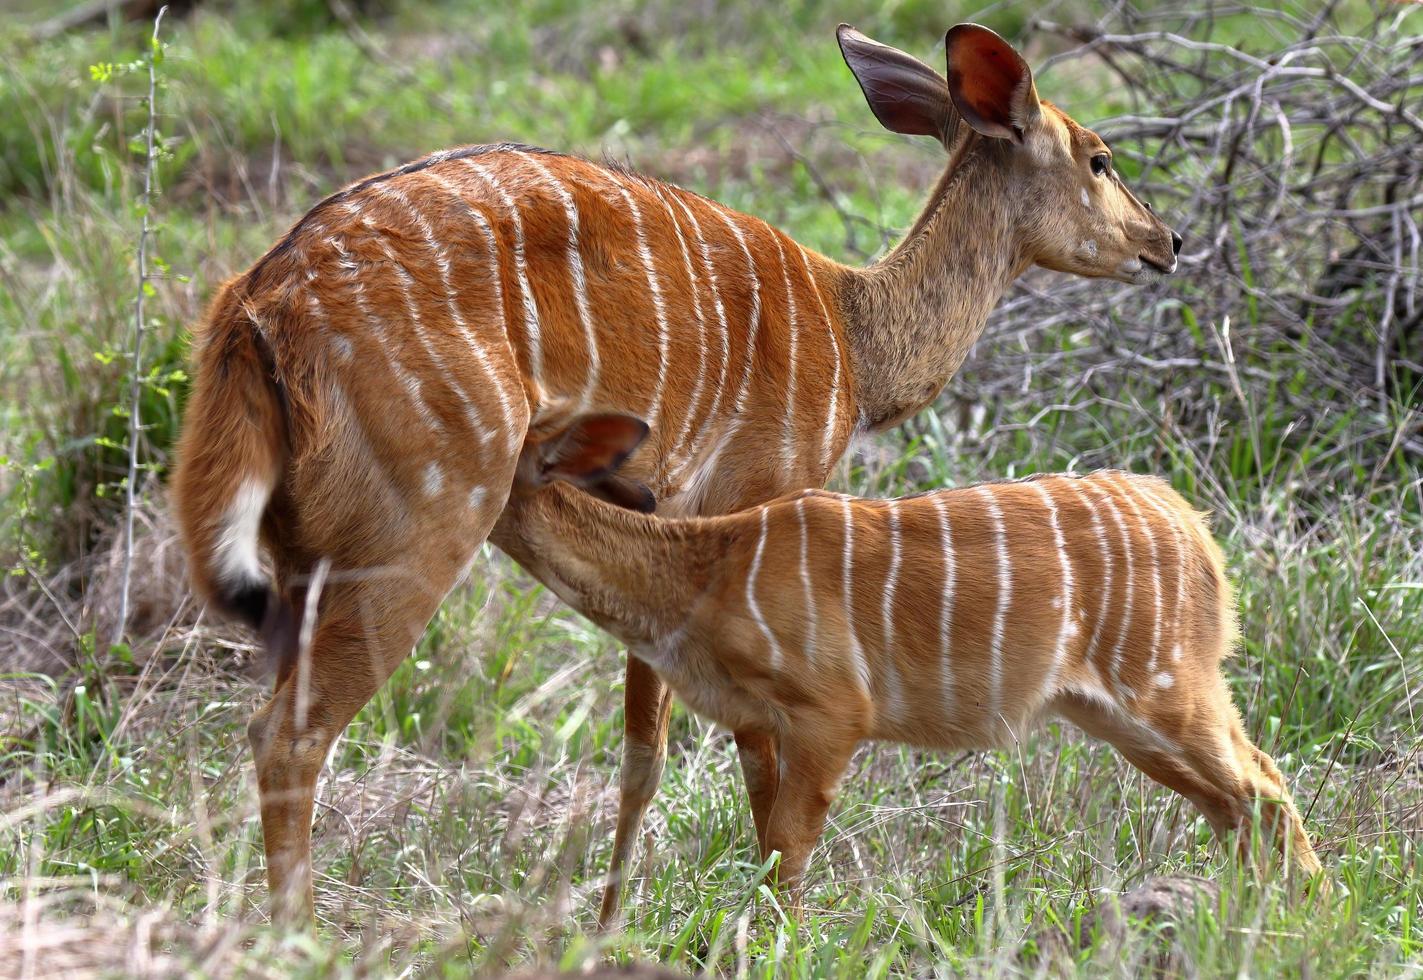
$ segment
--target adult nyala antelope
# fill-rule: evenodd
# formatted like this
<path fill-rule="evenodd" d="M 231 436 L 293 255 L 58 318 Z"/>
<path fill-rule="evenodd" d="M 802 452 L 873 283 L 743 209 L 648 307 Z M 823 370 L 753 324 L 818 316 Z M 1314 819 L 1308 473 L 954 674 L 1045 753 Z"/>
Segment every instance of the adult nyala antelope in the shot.
<path fill-rule="evenodd" d="M 947 167 L 905 240 L 871 267 L 852 269 L 809 251 L 769 225 L 667 184 L 564 155 L 509 144 L 440 152 L 353 185 L 318 204 L 249 271 L 223 287 L 208 315 L 173 483 L 197 589 L 219 608 L 256 626 L 282 651 L 273 698 L 251 720 L 269 881 L 281 907 L 300 914 L 311 905 L 310 826 L 317 775 L 332 742 L 406 654 L 499 519 L 527 430 L 552 402 L 568 399 L 581 410 L 634 413 L 653 423 L 652 436 L 626 475 L 654 492 L 666 514 L 724 514 L 824 480 L 854 432 L 888 428 L 930 402 L 963 361 L 998 298 L 1030 265 L 1141 284 L 1173 271 L 1181 241 L 1121 184 L 1103 140 L 1038 98 L 1027 64 L 1004 40 L 985 28 L 962 24 L 947 33 L 948 80 L 912 57 L 842 26 L 839 43 L 875 115 L 891 131 L 936 137 L 950 153 Z M 629 658 L 621 809 L 603 921 L 616 906 L 621 872 L 663 768 L 670 697 L 652 670 Z M 763 843 L 779 773 L 773 742 L 757 732 L 737 735 L 757 832 Z M 309 578 L 317 566 L 331 568 L 314 614 L 304 608 Z M 495 540 L 518 561 L 529 554 L 512 532 Z M 295 622 L 311 624 L 311 644 L 294 657 Z M 270 551 L 274 586 L 259 564 L 259 539 Z"/>
<path fill-rule="evenodd" d="M 1220 837 L 1247 829 L 1259 806 L 1262 822 L 1299 870 L 1311 874 L 1321 869 L 1278 768 L 1245 734 L 1219 666 L 1237 639 L 1233 600 L 1220 552 L 1201 517 L 1161 479 L 1114 471 L 1037 477 L 872 501 L 812 489 L 728 516 L 666 520 L 620 508 L 555 481 L 566 481 L 623 504 L 639 499 L 619 484 L 616 469 L 648 431 L 641 419 L 595 414 L 529 437 L 500 529 L 526 541 L 531 570 L 556 593 L 626 644 L 631 655 L 651 667 L 692 710 L 734 730 L 759 734 L 774 742 L 783 771 L 762 844 L 764 858 L 779 850 L 779 882 L 798 905 L 803 873 L 855 748 L 865 739 L 957 750 L 1010 745 L 1040 716 L 1057 715 L 1109 743 L 1147 775 L 1194 802 Z"/>

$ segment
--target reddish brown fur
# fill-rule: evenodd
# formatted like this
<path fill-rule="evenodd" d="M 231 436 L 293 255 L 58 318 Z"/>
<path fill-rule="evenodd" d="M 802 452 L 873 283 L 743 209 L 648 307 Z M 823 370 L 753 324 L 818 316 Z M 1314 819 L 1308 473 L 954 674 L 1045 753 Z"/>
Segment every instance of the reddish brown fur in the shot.
<path fill-rule="evenodd" d="M 330 743 L 400 661 L 496 523 L 525 434 L 561 406 L 648 415 L 653 434 L 626 474 L 652 489 L 666 514 L 722 514 L 825 479 L 856 427 L 880 429 L 930 401 L 964 359 L 994 303 L 1018 273 L 1036 261 L 1084 274 L 1137 280 L 1104 245 L 1098 262 L 1063 263 L 1084 228 L 1172 267 L 1171 233 L 1118 184 L 1088 180 L 1084 151 L 1052 137 L 1065 117 L 1047 105 L 1013 108 L 1035 120 L 1018 148 L 957 123 L 942 78 L 921 64 L 917 71 L 952 158 L 906 241 L 868 269 L 852 269 L 807 251 L 767 224 L 666 184 L 563 155 L 504 145 L 445 152 L 362 181 L 319 204 L 251 270 L 223 288 L 198 344 L 194 388 L 173 482 L 198 590 L 256 621 L 268 587 L 243 528 L 257 520 L 277 576 L 266 610 L 303 611 L 312 572 L 329 567 L 310 648 L 280 672 L 273 699 L 252 721 L 270 882 L 299 909 L 310 907 L 309 827 L 316 773 Z M 604 921 L 616 906 L 617 883 L 665 758 L 668 691 L 642 663 L 628 662 L 624 794 Z M 758 831 L 764 837 L 779 770 L 772 742 L 747 731 L 737 734 Z M 493 539 L 519 561 L 528 557 L 518 536 L 502 532 Z M 272 485 L 270 501 L 240 488 Z"/>
<path fill-rule="evenodd" d="M 949 749 L 988 748 L 1016 742 L 1038 717 L 1054 714 L 1109 742 L 1146 774 L 1192 800 L 1222 837 L 1247 828 L 1259 805 L 1276 844 L 1308 875 L 1321 868 L 1274 762 L 1247 740 L 1219 666 L 1237 641 L 1233 603 L 1220 552 L 1199 515 L 1160 479 L 1109 471 L 1084 476 L 1054 475 L 881 501 L 810 491 L 725 517 L 671 520 L 632 514 L 548 481 L 579 478 L 592 455 L 629 451 L 642 436 L 639 424 L 617 429 L 606 420 L 555 465 L 524 467 L 500 525 L 529 543 L 531 567 L 564 598 L 629 645 L 694 710 L 740 732 L 760 733 L 774 742 L 784 765 L 762 852 L 781 852 L 780 878 L 797 900 L 802 872 L 855 747 L 867 738 Z M 525 456 L 542 459 L 562 433 L 528 445 Z M 1102 536 L 1095 518 L 1112 513 L 1119 534 Z"/>

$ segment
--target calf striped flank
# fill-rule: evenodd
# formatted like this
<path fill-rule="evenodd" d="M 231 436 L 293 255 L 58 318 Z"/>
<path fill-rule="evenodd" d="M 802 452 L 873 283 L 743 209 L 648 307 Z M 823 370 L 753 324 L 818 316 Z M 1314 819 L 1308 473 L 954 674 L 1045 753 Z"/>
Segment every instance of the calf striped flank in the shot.
<path fill-rule="evenodd" d="M 1109 741 L 1147 774 L 1193 800 L 1222 834 L 1242 827 L 1258 804 L 1278 811 L 1272 826 L 1300 868 L 1311 873 L 1320 867 L 1274 763 L 1247 741 L 1219 669 L 1238 636 L 1222 558 L 1201 516 L 1159 479 L 1104 470 L 1087 476 L 1048 475 L 876 502 L 814 491 L 722 518 L 668 520 L 624 511 L 567 487 L 517 483 L 505 517 L 531 545 L 539 576 L 598 611 L 592 616 L 648 661 L 691 708 L 738 730 L 764 730 L 779 739 L 786 764 L 808 752 L 815 764 L 783 772 L 778 797 L 826 800 L 860 740 L 888 740 L 953 750 L 996 747 L 1016 741 L 1036 720 L 1056 714 Z M 819 828 L 823 810 L 768 831 L 784 862 L 803 862 L 814 842 L 803 827 Z M 1109 686 L 1103 684 L 1096 644 L 1112 638 Z M 577 479 L 577 461 L 560 460 L 552 478 Z M 618 432 L 616 421 L 597 423 L 635 445 L 642 428 Z M 841 607 L 844 619 L 816 621 L 816 608 Z M 544 443 L 530 441 L 524 457 L 540 459 Z M 1178 648 L 1182 655 L 1163 661 L 1161 650 Z"/>

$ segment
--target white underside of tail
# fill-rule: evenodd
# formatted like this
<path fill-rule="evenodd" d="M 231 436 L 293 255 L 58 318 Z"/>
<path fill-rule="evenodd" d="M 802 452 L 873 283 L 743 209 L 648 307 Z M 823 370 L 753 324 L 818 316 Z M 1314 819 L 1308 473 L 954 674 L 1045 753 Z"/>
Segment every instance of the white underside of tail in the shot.
<path fill-rule="evenodd" d="M 263 579 L 258 556 L 258 535 L 261 519 L 273 489 L 272 483 L 253 477 L 244 481 L 237 490 L 222 520 L 221 529 L 214 546 L 214 563 L 217 579 L 226 585 Z"/>

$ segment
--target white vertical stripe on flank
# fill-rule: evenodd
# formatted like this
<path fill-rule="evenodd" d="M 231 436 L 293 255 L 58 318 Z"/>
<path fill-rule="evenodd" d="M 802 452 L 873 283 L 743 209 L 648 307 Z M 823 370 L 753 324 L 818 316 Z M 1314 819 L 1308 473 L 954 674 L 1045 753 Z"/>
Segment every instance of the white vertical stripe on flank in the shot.
<path fill-rule="evenodd" d="M 536 387 L 543 388 L 543 374 L 541 324 L 536 300 L 528 280 L 522 219 L 515 201 L 482 164 L 472 158 L 464 158 L 460 161 L 487 186 L 491 189 L 507 212 L 513 235 L 513 248 L 516 277 L 520 287 L 523 310 L 523 330 L 527 340 L 531 379 Z"/>
<path fill-rule="evenodd" d="M 894 640 L 895 625 L 894 608 L 902 558 L 902 535 L 897 500 L 892 499 L 885 501 L 890 543 L 890 555 L 882 605 L 882 640 L 883 648 L 882 671 L 886 679 L 886 697 L 890 711 L 891 720 L 895 723 L 902 723 L 906 718 L 906 708 L 897 665 Z"/>
<path fill-rule="evenodd" d="M 607 178 L 621 196 L 632 217 L 638 252 L 653 303 L 654 315 L 658 333 L 658 346 L 659 356 L 657 377 L 645 420 L 651 429 L 656 430 L 660 414 L 669 362 L 669 329 L 665 302 L 651 251 L 647 241 L 641 210 L 629 190 L 615 174 L 606 173 Z"/>
<path fill-rule="evenodd" d="M 746 357 L 735 403 L 735 411 L 739 420 L 744 412 L 754 362 L 754 358 L 762 311 L 760 288 L 760 273 L 735 213 L 723 208 L 714 208 L 716 212 L 734 236 L 746 260 L 751 297 L 746 345 Z"/>
<path fill-rule="evenodd" d="M 1142 511 L 1136 500 L 1137 493 L 1132 482 L 1109 470 L 1105 476 L 1121 491 L 1120 497 L 1126 501 L 1137 521 L 1147 545 L 1149 562 L 1151 566 L 1154 606 L 1151 651 L 1146 667 L 1147 676 L 1154 674 L 1159 657 L 1163 608 L 1161 579 L 1155 535 L 1147 525 Z"/>
<path fill-rule="evenodd" d="M 490 434 L 481 414 L 456 373 L 449 368 L 433 341 L 420 313 L 411 288 L 415 282 L 390 248 L 388 238 L 364 215 L 361 220 L 381 249 L 400 288 L 407 318 L 415 335 L 431 364 L 446 386 L 455 394 L 465 411 L 473 431 L 481 443 L 487 445 Z"/>
<path fill-rule="evenodd" d="M 994 532 L 998 591 L 991 631 L 989 658 L 989 696 L 988 715 L 990 730 L 1001 720 L 1002 690 L 1002 657 L 1006 620 L 1012 590 L 1011 560 L 1008 553 L 1006 533 L 1001 508 L 995 498 L 994 487 L 981 484 L 977 489 L 985 504 L 985 508 L 992 522 Z"/>
<path fill-rule="evenodd" d="M 687 411 L 679 432 L 668 445 L 669 454 L 686 445 L 694 424 L 694 413 L 701 400 L 706 378 L 706 320 L 689 249 L 675 214 L 660 187 L 654 184 L 651 188 L 662 203 L 679 244 L 692 298 L 691 306 L 697 322 L 698 363 L 696 379 L 687 406 Z M 693 459 L 689 449 L 674 471 L 674 479 L 681 474 Z"/>
<path fill-rule="evenodd" d="M 945 493 L 934 493 L 930 497 L 937 512 L 940 526 L 940 539 L 944 568 L 944 583 L 942 588 L 939 623 L 941 700 L 943 713 L 947 714 L 953 705 L 954 683 L 951 634 L 954 609 L 957 572 L 950 517 Z"/>
<path fill-rule="evenodd" d="M 1114 576 L 1109 543 L 1105 531 L 1105 526 L 1099 516 L 1097 508 L 1082 487 L 1081 478 L 1072 477 L 1070 481 L 1070 486 L 1088 511 L 1103 564 L 1103 579 L 1099 590 L 1100 594 L 1099 606 L 1093 627 L 1084 654 L 1084 659 L 1090 664 L 1097 652 L 1097 645 L 1108 613 Z"/>
<path fill-rule="evenodd" d="M 688 220 L 698 244 L 702 267 L 713 301 L 720 333 L 722 361 L 706 423 L 694 441 L 690 456 L 694 459 L 698 457 L 705 439 L 716 429 L 726 386 L 726 381 L 730 366 L 730 348 L 728 323 L 720 293 L 716 270 L 700 223 L 674 187 L 669 189 L 668 194 L 676 203 Z"/>
<path fill-rule="evenodd" d="M 1074 599 L 1074 582 L 1070 558 L 1059 520 L 1058 510 L 1052 495 L 1045 486 L 1045 480 L 1036 480 L 1029 483 L 1040 495 L 1049 513 L 1049 520 L 1058 554 L 1062 584 L 1059 598 L 1063 607 L 1060 627 L 1051 668 L 1045 678 L 1040 697 L 1044 702 L 1054 695 L 1058 676 L 1066 659 L 1068 641 L 1076 627 L 1073 619 Z"/>
<path fill-rule="evenodd" d="M 451 318 L 466 345 L 474 356 L 499 400 L 506 441 L 511 449 L 522 444 L 523 433 L 518 430 L 514 408 L 504 379 L 500 378 L 486 348 L 476 337 L 459 309 L 454 290 L 447 251 L 437 247 L 433 231 L 421 215 L 420 224 L 432 249 L 436 250 L 443 285 Z M 448 193 L 481 231 L 487 243 L 493 293 L 492 307 L 497 318 L 498 334 L 507 338 L 502 281 L 498 258 L 498 240 L 492 227 L 483 213 L 468 203 L 458 188 L 439 172 L 427 169 L 420 174 L 437 184 Z"/>
<path fill-rule="evenodd" d="M 772 228 L 772 236 L 778 250 L 784 287 L 786 291 L 789 340 L 785 416 L 785 471 L 789 477 L 794 475 L 798 452 L 795 427 L 797 384 L 798 336 L 799 335 L 798 312 L 789 275 L 788 263 L 780 232 Z"/>
<path fill-rule="evenodd" d="M 418 416 L 432 431 L 440 435 L 445 435 L 445 428 L 425 401 L 420 380 L 406 370 L 397 357 L 384 322 L 376 317 L 365 296 L 364 285 L 358 277 L 351 280 L 353 298 L 361 317 L 371 329 L 375 339 L 395 379 L 406 391 Z M 342 264 L 354 270 L 359 270 L 359 266 L 337 238 L 327 237 L 327 241 L 342 257 Z"/>
<path fill-rule="evenodd" d="M 809 547 L 807 523 L 805 512 L 805 496 L 797 499 L 795 504 L 800 536 L 800 574 L 804 594 L 806 627 L 805 652 L 808 664 L 814 665 L 816 658 L 816 646 L 818 639 L 818 617 L 809 566 Z"/>
<path fill-rule="evenodd" d="M 1185 600 L 1184 585 L 1186 570 L 1186 555 L 1187 541 L 1180 525 L 1180 518 L 1173 508 L 1162 499 L 1160 489 L 1152 483 L 1142 487 L 1142 496 L 1156 511 L 1170 529 L 1177 551 L 1176 589 L 1169 633 L 1172 642 L 1171 657 L 1172 661 L 1179 661 L 1183 653 L 1181 623 Z"/>
<path fill-rule="evenodd" d="M 803 268 L 820 308 L 824 325 L 831 339 L 833 350 L 833 370 L 823 440 L 821 465 L 824 472 L 828 472 L 834 463 L 833 448 L 838 418 L 838 401 L 841 382 L 841 349 L 835 326 L 810 266 L 808 256 L 800 245 L 796 244 Z"/>
<path fill-rule="evenodd" d="M 841 496 L 840 501 L 842 506 L 845 532 L 842 555 L 842 578 L 846 626 L 849 636 L 849 645 L 855 674 L 859 681 L 862 692 L 868 695 L 872 690 L 867 662 L 855 628 L 856 614 L 854 607 L 852 576 L 854 543 L 853 538 L 853 514 L 849 497 Z"/>
<path fill-rule="evenodd" d="M 1132 545 L 1129 532 L 1110 494 L 1083 478 L 1083 485 L 1091 487 L 1098 496 L 1099 501 L 1103 503 L 1116 526 L 1122 543 L 1126 572 L 1124 607 L 1121 617 L 1121 625 L 1110 658 L 1110 683 L 1119 690 L 1125 691 L 1128 697 L 1135 697 L 1135 692 L 1121 684 L 1120 677 L 1121 658 L 1126 638 L 1129 634 L 1133 615 L 1135 575 Z"/>
<path fill-rule="evenodd" d="M 735 219 L 736 213 L 720 207 L 713 207 L 713 211 L 733 234 L 746 260 L 751 294 L 751 302 L 745 342 L 745 361 L 732 413 L 727 430 L 714 448 L 704 467 L 704 471 L 711 471 L 723 449 L 730 445 L 744 423 L 746 416 L 744 410 L 754 363 L 755 350 L 761 315 L 761 304 L 759 274 L 753 257 L 746 242 L 744 233 Z"/>
<path fill-rule="evenodd" d="M 772 670 L 779 670 L 782 660 L 782 651 L 772 631 L 764 618 L 755 596 L 755 589 L 767 536 L 768 509 L 764 505 L 760 509 L 760 534 L 747 582 L 746 593 L 747 606 L 769 645 Z"/>
<path fill-rule="evenodd" d="M 579 245 L 580 221 L 576 200 L 556 175 L 542 162 L 530 153 L 518 151 L 517 156 L 541 174 L 562 204 L 568 226 L 566 253 L 574 293 L 575 303 L 585 338 L 589 361 L 579 405 L 581 410 L 585 410 L 591 405 L 593 396 L 598 387 L 601 371 L 600 356 L 591 313 L 588 305 L 586 279 Z"/>

